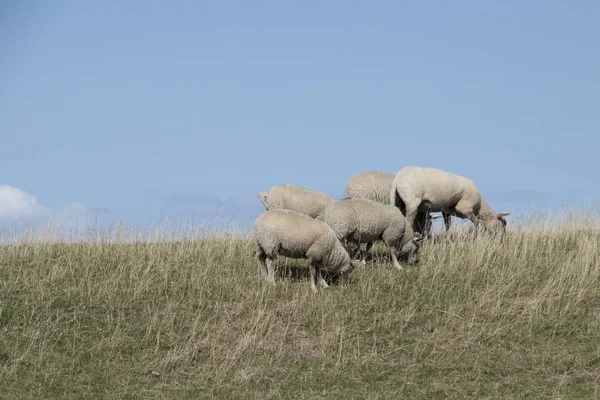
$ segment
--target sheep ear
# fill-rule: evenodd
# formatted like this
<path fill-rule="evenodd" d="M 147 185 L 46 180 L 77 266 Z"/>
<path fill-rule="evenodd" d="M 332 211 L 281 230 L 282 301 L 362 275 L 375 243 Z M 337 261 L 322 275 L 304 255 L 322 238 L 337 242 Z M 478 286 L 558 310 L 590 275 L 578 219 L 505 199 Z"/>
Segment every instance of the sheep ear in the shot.
<path fill-rule="evenodd" d="M 510 213 L 508 212 L 502 212 L 504 213 L 499 213 L 495 215 L 499 218 L 504 217 L 510 215 Z"/>

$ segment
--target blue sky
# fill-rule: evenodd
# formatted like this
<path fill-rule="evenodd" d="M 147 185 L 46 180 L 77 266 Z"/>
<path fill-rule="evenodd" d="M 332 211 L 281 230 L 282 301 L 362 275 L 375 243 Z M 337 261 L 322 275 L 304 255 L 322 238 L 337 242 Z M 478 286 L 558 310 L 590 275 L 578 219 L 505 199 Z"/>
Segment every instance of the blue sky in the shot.
<path fill-rule="evenodd" d="M 241 221 L 250 222 L 263 210 L 256 193 L 282 183 L 298 184 L 341 197 L 347 177 L 364 170 L 395 172 L 406 165 L 432 166 L 472 178 L 497 212 L 599 203 L 600 91 L 600 3 L 592 1 L 415 2 L 275 1 L 231 2 L 56 1 L 25 1 L 0 7 L 0 133 L 3 142 L 0 172 L 0 217 L 89 213 L 138 223 L 164 216 L 193 216 L 215 211 L 217 203 Z"/>

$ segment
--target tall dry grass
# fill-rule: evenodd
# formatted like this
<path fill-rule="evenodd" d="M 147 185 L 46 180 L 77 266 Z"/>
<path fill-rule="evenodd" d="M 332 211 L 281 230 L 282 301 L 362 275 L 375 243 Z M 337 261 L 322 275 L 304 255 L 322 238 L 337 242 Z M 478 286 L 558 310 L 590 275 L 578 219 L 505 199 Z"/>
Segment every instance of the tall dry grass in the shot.
<path fill-rule="evenodd" d="M 469 240 L 468 226 L 457 226 L 453 239 L 423 243 L 420 264 L 400 272 L 391 267 L 384 245 L 374 246 L 374 261 L 354 271 L 350 285 L 334 286 L 317 296 L 310 292 L 305 261 L 281 258 L 278 284 L 272 286 L 261 280 L 251 238 L 238 231 L 225 234 L 198 226 L 155 236 L 115 225 L 109 228 L 84 228 L 85 232 L 47 232 L 45 236 L 13 236 L 0 249 L 0 393 L 7 398 L 399 398 L 474 398 L 598 398 L 600 386 L 600 223 L 588 214 L 566 216 L 562 225 L 546 221 L 512 228 L 505 243 L 485 239 Z"/>

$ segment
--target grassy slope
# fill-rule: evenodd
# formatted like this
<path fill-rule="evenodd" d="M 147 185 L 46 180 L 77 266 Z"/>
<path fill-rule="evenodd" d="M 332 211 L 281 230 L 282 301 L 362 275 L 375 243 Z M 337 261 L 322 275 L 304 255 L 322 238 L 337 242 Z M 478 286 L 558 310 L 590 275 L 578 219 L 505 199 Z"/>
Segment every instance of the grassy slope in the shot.
<path fill-rule="evenodd" d="M 252 242 L 236 239 L 144 244 L 75 244 L 71 245 L 23 244 L 0 248 L 0 391 L 3 397 L 56 398 L 217 398 L 389 398 L 540 397 L 598 398 L 600 386 L 600 232 L 573 230 L 553 233 L 513 234 L 505 247 L 488 243 L 427 243 L 422 248 L 421 265 L 398 272 L 382 260 L 357 269 L 349 286 L 332 286 L 325 294 L 313 295 L 309 290 L 304 262 L 281 259 L 284 276 L 275 287 L 260 281 Z M 383 246 L 374 249 L 384 255 Z"/>

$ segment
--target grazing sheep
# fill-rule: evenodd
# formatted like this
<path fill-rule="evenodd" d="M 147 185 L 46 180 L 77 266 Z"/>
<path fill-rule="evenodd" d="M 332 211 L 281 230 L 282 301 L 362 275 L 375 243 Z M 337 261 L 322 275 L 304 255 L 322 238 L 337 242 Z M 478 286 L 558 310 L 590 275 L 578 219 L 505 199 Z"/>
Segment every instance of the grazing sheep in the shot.
<path fill-rule="evenodd" d="M 361 243 L 367 243 L 366 254 L 370 251 L 374 241 L 381 240 L 389 247 L 393 266 L 400 270 L 404 269 L 396 259 L 399 254 L 406 255 L 408 259 L 408 264 L 416 264 L 418 260 L 419 243 L 423 238 L 415 238 L 411 226 L 399 210 L 392 205 L 365 199 L 346 199 L 334 201 L 325 211 L 325 223 L 331 227 L 340 241 L 345 244 L 351 255 L 359 248 Z"/>
<path fill-rule="evenodd" d="M 332 197 L 326 194 L 296 185 L 277 185 L 264 192 L 259 192 L 258 196 L 266 210 L 285 209 L 296 211 L 318 220 L 323 221 L 323 212 L 326 207 L 334 201 Z"/>
<path fill-rule="evenodd" d="M 368 199 L 389 204 L 390 200 L 389 195 L 392 182 L 395 176 L 394 174 L 376 171 L 364 171 L 356 174 L 350 177 L 347 182 L 344 189 L 344 197 L 349 198 Z"/>
<path fill-rule="evenodd" d="M 383 203 L 390 204 L 390 191 L 395 175 L 390 173 L 375 171 L 364 171 L 356 174 L 350 177 L 345 186 L 344 193 L 344 198 L 363 199 L 368 199 Z M 427 212 L 419 212 L 415 219 L 419 226 L 425 226 L 424 230 L 429 237 L 431 226 L 431 220 L 438 218 L 440 216 L 434 216 Z M 368 244 L 369 248 L 373 244 Z"/>
<path fill-rule="evenodd" d="M 275 266 L 278 255 L 299 259 L 303 258 L 308 260 L 309 265 L 311 289 L 317 293 L 316 280 L 318 274 L 319 283 L 325 288 L 329 287 L 321 275 L 321 269 L 340 275 L 345 282 L 352 271 L 360 262 L 352 260 L 330 227 L 324 223 L 292 210 L 268 210 L 263 213 L 255 220 L 254 229 L 254 237 L 259 249 L 257 253 L 261 272 L 266 281 L 271 283 L 275 283 Z"/>
<path fill-rule="evenodd" d="M 444 218 L 447 234 L 450 227 L 450 220 L 452 216 L 470 220 L 479 228 L 493 232 L 499 231 L 504 233 L 506 229 L 506 221 L 503 217 L 510 213 L 495 213 L 483 200 L 479 191 L 471 179 L 434 168 L 408 166 L 399 170 L 394 179 L 390 191 L 390 202 L 399 208 L 416 231 L 422 232 L 422 225 L 416 221 L 418 212 L 437 212 L 441 211 Z"/>

